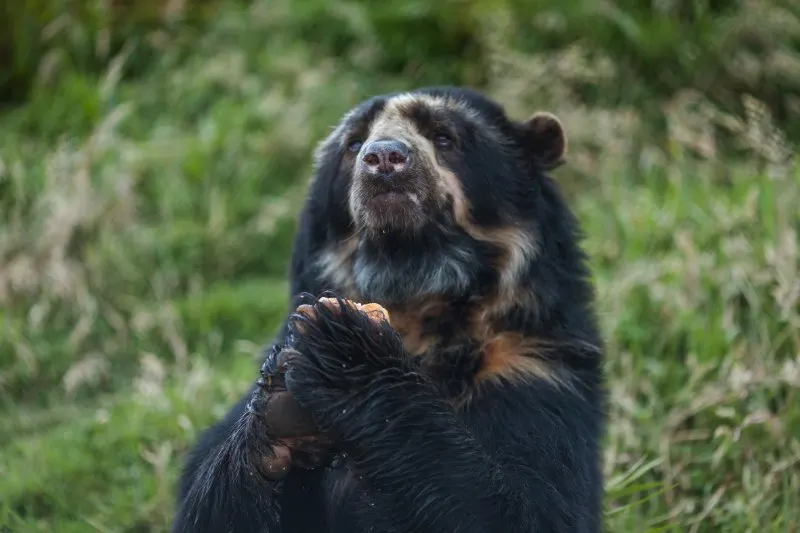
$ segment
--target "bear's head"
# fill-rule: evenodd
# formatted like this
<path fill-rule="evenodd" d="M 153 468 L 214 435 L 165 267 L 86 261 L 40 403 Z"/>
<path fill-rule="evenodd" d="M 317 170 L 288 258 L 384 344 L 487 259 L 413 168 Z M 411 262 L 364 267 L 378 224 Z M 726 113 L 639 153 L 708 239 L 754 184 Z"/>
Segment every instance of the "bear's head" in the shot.
<path fill-rule="evenodd" d="M 347 113 L 316 151 L 315 175 L 304 211 L 293 260 L 294 290 L 316 292 L 332 290 L 355 300 L 378 302 L 388 307 L 422 305 L 433 300 L 467 300 L 490 296 L 496 301 L 518 306 L 520 299 L 548 297 L 548 273 L 568 271 L 580 252 L 573 250 L 574 222 L 546 172 L 562 164 L 567 142 L 561 123 L 551 113 L 536 113 L 526 120 L 512 121 L 498 104 L 471 90 L 443 87 L 379 96 L 365 101 Z M 532 294 L 533 284 L 543 294 Z"/>

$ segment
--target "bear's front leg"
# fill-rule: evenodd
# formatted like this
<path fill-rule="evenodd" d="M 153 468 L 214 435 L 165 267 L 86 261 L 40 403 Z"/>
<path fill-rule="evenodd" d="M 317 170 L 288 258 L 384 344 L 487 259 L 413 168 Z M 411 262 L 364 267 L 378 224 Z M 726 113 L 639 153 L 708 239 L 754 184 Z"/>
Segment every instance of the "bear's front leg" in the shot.
<path fill-rule="evenodd" d="M 337 420 L 347 415 L 358 416 L 359 407 L 374 399 L 370 396 L 381 389 L 381 384 L 387 384 L 401 375 L 415 374 L 415 367 L 405 353 L 400 336 L 390 324 L 387 312 L 377 304 L 362 305 L 339 298 L 321 298 L 313 304 L 301 305 L 290 318 L 291 327 L 287 348 L 297 354 L 290 358 L 286 374 L 286 387 L 299 404 L 308 409 L 323 432 L 333 431 L 332 438 L 336 438 Z"/>
<path fill-rule="evenodd" d="M 453 407 L 431 380 L 422 374 L 404 351 L 400 337 L 380 312 L 370 314 L 356 304 L 339 299 L 323 299 L 310 306 L 301 306 L 293 317 L 293 331 L 289 346 L 298 353 L 287 364 L 286 387 L 298 402 L 310 411 L 319 429 L 333 441 L 337 450 L 345 452 L 347 465 L 365 491 L 374 510 L 394 525 L 392 531 L 414 531 L 425 533 L 505 531 L 519 533 L 530 531 L 521 493 L 506 476 L 504 470 L 477 440 L 463 420 L 459 420 Z M 514 433 L 518 428 L 497 428 L 497 437 L 511 445 L 524 438 Z M 500 408 L 497 415 L 503 421 L 507 414 Z"/>

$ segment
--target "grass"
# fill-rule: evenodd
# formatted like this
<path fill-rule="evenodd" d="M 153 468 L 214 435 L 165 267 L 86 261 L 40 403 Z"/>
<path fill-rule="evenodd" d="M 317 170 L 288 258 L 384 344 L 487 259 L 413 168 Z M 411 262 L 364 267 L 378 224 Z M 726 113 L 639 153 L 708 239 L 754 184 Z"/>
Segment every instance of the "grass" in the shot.
<path fill-rule="evenodd" d="M 257 352 L 286 313 L 286 269 L 296 210 L 303 196 L 313 147 L 345 109 L 367 95 L 438 81 L 434 76 L 392 78 L 375 74 L 366 60 L 322 58 L 282 24 L 288 10 L 230 12 L 190 48 L 168 41 L 157 64 L 144 76 L 121 83 L 122 56 L 101 79 L 66 71 L 58 90 L 38 90 L 28 104 L 0 117 L 0 438 L 0 524 L 15 532 L 163 532 L 169 528 L 175 484 L 184 454 L 205 427 L 221 416 L 253 379 Z M 574 143 L 576 167 L 558 171 L 583 223 L 598 289 L 598 309 L 608 342 L 608 370 L 611 398 L 606 470 L 608 479 L 607 522 L 609 531 L 800 532 L 800 265 L 798 259 L 800 172 L 798 168 L 716 160 L 698 163 L 676 152 L 674 160 L 634 164 L 616 148 L 590 158 Z M 537 102 L 535 93 L 513 85 L 513 69 L 491 80 L 490 89 L 518 114 L 542 103 L 563 114 L 569 131 L 585 136 L 594 115 L 567 102 Z"/>

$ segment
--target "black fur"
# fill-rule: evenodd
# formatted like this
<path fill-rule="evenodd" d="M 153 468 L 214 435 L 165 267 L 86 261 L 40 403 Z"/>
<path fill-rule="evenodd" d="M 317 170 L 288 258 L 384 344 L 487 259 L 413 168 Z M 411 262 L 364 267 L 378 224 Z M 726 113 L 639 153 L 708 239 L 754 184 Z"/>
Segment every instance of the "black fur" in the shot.
<path fill-rule="evenodd" d="M 173 533 L 324 533 L 601 532 L 603 487 L 600 452 L 604 423 L 602 346 L 592 309 L 592 293 L 577 223 L 552 180 L 536 165 L 535 148 L 525 145 L 524 125 L 510 121 L 498 105 L 465 89 L 438 88 L 419 91 L 426 94 L 457 96 L 496 130 L 491 136 L 456 112 L 447 123 L 456 136 L 453 150 L 439 154 L 440 162 L 459 176 L 476 224 L 489 228 L 511 222 L 535 235 L 539 253 L 526 264 L 515 291 L 532 295 L 492 320 L 494 329 L 538 339 L 548 348 L 536 356 L 567 374 L 566 386 L 531 377 L 475 383 L 483 355 L 466 322 L 472 310 L 491 295 L 499 276 L 491 266 L 501 251 L 472 238 L 454 226 L 449 208 L 431 214 L 423 236 L 387 236 L 385 240 L 361 240 L 356 258 L 389 280 L 354 295 L 322 278 L 315 261 L 326 248 L 341 242 L 355 230 L 347 209 L 347 195 L 352 177 L 345 139 L 333 139 L 323 148 L 318 170 L 302 214 L 291 266 L 292 310 L 305 292 L 318 297 L 331 289 L 336 296 L 402 305 L 404 286 L 417 303 L 431 297 L 445 302 L 448 311 L 424 323 L 425 331 L 436 335 L 438 342 L 424 354 L 409 355 L 400 334 L 390 324 L 375 322 L 341 302 L 339 311 L 315 303 L 315 319 L 291 313 L 274 343 L 300 352 L 285 376 L 288 391 L 312 413 L 320 429 L 336 443 L 336 460 L 314 471 L 294 468 L 280 481 L 267 481 L 254 466 L 258 453 L 269 453 L 269 438 L 246 410 L 249 394 L 204 435 L 191 454 L 182 479 Z M 432 293 L 418 290 L 425 273 L 455 252 L 470 260 L 458 262 L 466 278 L 446 280 Z M 391 95 L 364 102 L 362 110 L 378 115 Z M 430 121 L 423 108 L 414 119 L 418 125 Z M 354 116 L 356 136 L 364 115 Z"/>

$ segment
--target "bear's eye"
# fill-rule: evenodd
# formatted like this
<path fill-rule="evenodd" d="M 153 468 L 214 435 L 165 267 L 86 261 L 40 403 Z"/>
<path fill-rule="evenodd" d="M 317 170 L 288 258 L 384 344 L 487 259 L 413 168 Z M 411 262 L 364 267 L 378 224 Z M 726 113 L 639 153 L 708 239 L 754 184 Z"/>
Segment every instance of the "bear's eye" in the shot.
<path fill-rule="evenodd" d="M 347 145 L 348 150 L 354 153 L 357 153 L 361 148 L 363 144 L 363 141 L 356 139 L 349 141 Z"/>
<path fill-rule="evenodd" d="M 450 148 L 452 145 L 452 140 L 450 136 L 446 133 L 439 133 L 435 134 L 433 140 L 435 145 L 440 148 Z"/>

